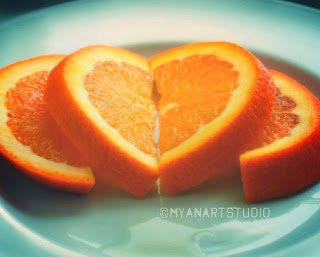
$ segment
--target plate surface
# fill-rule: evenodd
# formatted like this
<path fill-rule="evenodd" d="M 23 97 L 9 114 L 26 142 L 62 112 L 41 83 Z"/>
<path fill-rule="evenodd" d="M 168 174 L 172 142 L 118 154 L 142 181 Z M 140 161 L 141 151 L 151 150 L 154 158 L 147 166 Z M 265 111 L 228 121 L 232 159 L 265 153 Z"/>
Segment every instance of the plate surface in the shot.
<path fill-rule="evenodd" d="M 144 200 L 137 200 L 111 186 L 105 189 L 97 187 L 87 196 L 79 196 L 46 189 L 21 175 L 2 159 L 0 165 L 0 256 L 10 257 L 15 256 L 103 256 L 124 257 L 137 256 L 141 257 L 158 256 L 190 257 L 199 256 L 320 256 L 320 220 L 320 184 L 315 185 L 300 193 L 290 197 L 261 204 L 245 205 L 239 175 L 227 174 L 196 189 L 176 197 L 159 197 L 155 190 Z M 277 1 L 234 0 L 228 1 L 101 1 L 95 0 L 69 3 L 42 10 L 10 20 L 0 24 L 0 67 L 31 56 L 52 53 L 70 53 L 80 47 L 97 43 L 121 46 L 144 55 L 149 56 L 174 46 L 193 41 L 212 40 L 227 40 L 240 44 L 254 52 L 268 67 L 287 73 L 307 86 L 319 97 L 320 93 L 320 32 L 320 12 L 312 9 Z"/>

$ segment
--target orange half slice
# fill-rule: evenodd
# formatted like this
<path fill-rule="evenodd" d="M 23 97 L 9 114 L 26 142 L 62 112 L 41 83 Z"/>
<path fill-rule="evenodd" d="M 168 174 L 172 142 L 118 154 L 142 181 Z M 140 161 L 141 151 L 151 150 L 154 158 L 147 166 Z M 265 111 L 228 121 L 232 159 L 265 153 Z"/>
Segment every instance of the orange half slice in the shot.
<path fill-rule="evenodd" d="M 59 63 L 64 57 L 60 55 L 54 55 L 50 56 L 43 56 L 18 62 L 10 65 L 0 70 L 0 152 L 10 161 L 18 167 L 27 175 L 38 181 L 53 187 L 64 190 L 84 193 L 89 191 L 94 184 L 94 178 L 90 169 L 86 164 L 82 156 L 78 151 L 65 136 L 49 113 L 44 95 L 47 85 L 47 81 L 49 74 L 53 67 Z"/>
<path fill-rule="evenodd" d="M 158 167 L 157 151 L 154 141 L 154 132 L 156 124 L 156 109 L 152 99 L 152 83 L 148 61 L 144 58 L 122 49 L 105 46 L 91 46 L 75 52 L 68 57 L 54 69 L 49 78 L 49 86 L 46 94 L 51 112 L 64 132 L 72 139 L 74 143 L 88 159 L 97 172 L 99 177 L 104 176 L 134 195 L 139 197 L 143 196 L 148 192 L 159 176 Z"/>
<path fill-rule="evenodd" d="M 268 124 L 264 129 L 263 133 L 260 137 L 256 139 L 256 149 L 252 150 L 241 155 L 240 162 L 243 185 L 244 186 L 245 198 L 247 202 L 257 202 L 271 199 L 291 194 L 298 191 L 319 180 L 320 174 L 320 102 L 310 91 L 293 79 L 277 71 L 271 71 L 277 90 L 276 101 L 272 111 L 272 115 Z"/>
<path fill-rule="evenodd" d="M 175 194 L 200 184 L 238 160 L 240 154 L 250 147 L 251 143 L 267 123 L 275 97 L 273 82 L 269 73 L 263 65 L 250 53 L 243 48 L 234 44 L 225 42 L 208 42 L 191 44 L 169 50 L 150 59 L 151 68 L 157 88 L 161 96 L 159 105 L 160 133 L 159 143 L 161 155 L 159 166 L 161 175 L 162 184 L 167 194 Z"/>

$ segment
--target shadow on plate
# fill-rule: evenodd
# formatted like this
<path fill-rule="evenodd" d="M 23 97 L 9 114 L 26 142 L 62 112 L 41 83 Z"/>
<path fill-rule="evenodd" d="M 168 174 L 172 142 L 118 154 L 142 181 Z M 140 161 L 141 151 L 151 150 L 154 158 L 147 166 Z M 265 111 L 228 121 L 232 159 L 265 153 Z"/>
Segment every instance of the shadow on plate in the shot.
<path fill-rule="evenodd" d="M 0 157 L 0 197 L 3 197 L 9 204 L 22 211 L 34 215 L 58 216 L 61 215 L 66 216 L 80 212 L 89 208 L 93 205 L 99 205 L 101 202 L 104 206 L 108 206 L 108 199 L 131 201 L 143 201 L 134 197 L 113 185 L 108 183 L 97 183 L 89 194 L 80 194 L 65 192 L 49 188 L 35 181 L 19 171 L 17 168 L 4 158 Z M 153 188 L 148 197 L 150 199 L 157 197 L 157 189 Z"/>

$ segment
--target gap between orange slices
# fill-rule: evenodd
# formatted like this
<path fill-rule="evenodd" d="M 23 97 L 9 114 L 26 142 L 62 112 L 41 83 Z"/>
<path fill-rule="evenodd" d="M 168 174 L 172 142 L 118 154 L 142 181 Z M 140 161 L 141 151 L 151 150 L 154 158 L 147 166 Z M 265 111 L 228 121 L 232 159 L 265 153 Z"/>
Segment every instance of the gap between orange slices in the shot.
<path fill-rule="evenodd" d="M 83 48 L 70 55 L 54 69 L 49 78 L 49 85 L 46 95 L 50 111 L 62 129 L 87 158 L 98 173 L 104 173 L 107 178 L 136 196 L 144 196 L 160 176 L 166 193 L 173 194 L 186 190 L 203 182 L 219 171 L 234 163 L 267 123 L 275 97 L 272 79 L 266 68 L 248 51 L 234 44 L 222 42 L 192 44 L 170 50 L 152 58 L 149 62 L 144 58 L 125 50 L 106 46 L 94 46 Z M 160 128 L 160 136 L 159 143 L 161 156 L 158 164 L 157 148 L 154 142 L 154 133 L 157 118 L 156 107 L 152 100 L 152 85 L 153 79 L 161 96 L 159 108 Z"/>
<path fill-rule="evenodd" d="M 94 178 L 90 169 L 83 160 L 82 156 L 64 135 L 48 111 L 44 95 L 47 85 L 47 79 L 51 69 L 65 57 L 61 55 L 52 55 L 50 56 L 42 56 L 18 62 L 10 65 L 0 70 L 0 152 L 10 161 L 27 175 L 36 180 L 55 188 L 73 192 L 84 193 L 88 192 L 94 184 Z"/>
<path fill-rule="evenodd" d="M 271 71 L 277 90 L 276 99 L 271 118 L 262 135 L 256 139 L 256 149 L 250 151 L 243 154 L 240 159 L 241 173 L 245 195 L 246 202 L 255 202 L 267 200 L 291 194 L 298 191 L 319 180 L 320 174 L 320 102 L 310 91 L 293 79 L 277 71 Z"/>

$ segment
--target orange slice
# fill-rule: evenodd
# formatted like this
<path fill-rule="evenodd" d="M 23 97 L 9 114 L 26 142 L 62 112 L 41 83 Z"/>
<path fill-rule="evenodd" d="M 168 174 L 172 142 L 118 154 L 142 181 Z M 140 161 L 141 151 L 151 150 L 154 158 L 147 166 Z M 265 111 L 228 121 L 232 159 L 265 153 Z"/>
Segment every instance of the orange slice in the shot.
<path fill-rule="evenodd" d="M 9 160 L 18 167 L 26 174 L 38 181 L 56 188 L 76 192 L 88 192 L 94 184 L 94 179 L 90 168 L 87 167 L 81 155 L 64 135 L 49 113 L 46 102 L 44 98 L 44 93 L 46 89 L 48 76 L 53 67 L 59 63 L 64 57 L 60 55 L 53 55 L 51 56 L 43 56 L 18 62 L 10 65 L 0 70 L 0 152 Z"/>
<path fill-rule="evenodd" d="M 320 177 L 320 102 L 310 91 L 293 79 L 277 71 L 271 71 L 277 89 L 276 100 L 269 123 L 265 128 L 263 133 L 256 141 L 256 149 L 250 151 L 243 154 L 240 159 L 241 170 L 246 202 L 257 202 L 287 195 L 298 191 L 317 181 Z"/>
<path fill-rule="evenodd" d="M 134 195 L 139 197 L 143 196 L 148 192 L 159 176 L 157 160 L 157 150 L 155 146 L 153 137 L 156 124 L 156 109 L 152 99 L 152 84 L 148 61 L 144 58 L 122 49 L 104 46 L 92 46 L 77 51 L 68 57 L 54 69 L 49 78 L 49 86 L 46 94 L 51 112 L 61 127 L 88 159 L 97 172 L 102 173 L 109 179 Z"/>
<path fill-rule="evenodd" d="M 251 54 L 241 47 L 231 43 L 223 42 L 210 42 L 206 43 L 196 43 L 169 50 L 154 57 L 150 61 L 152 73 L 159 92 L 161 96 L 159 105 L 160 127 L 160 133 L 159 144 L 161 155 L 159 166 L 163 187 L 167 194 L 175 194 L 200 184 L 238 160 L 240 154 L 248 148 L 253 140 L 262 130 L 267 123 L 275 97 L 273 82 L 269 73 L 263 65 Z"/>

